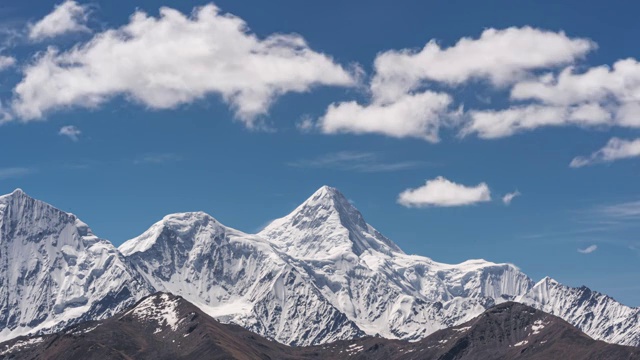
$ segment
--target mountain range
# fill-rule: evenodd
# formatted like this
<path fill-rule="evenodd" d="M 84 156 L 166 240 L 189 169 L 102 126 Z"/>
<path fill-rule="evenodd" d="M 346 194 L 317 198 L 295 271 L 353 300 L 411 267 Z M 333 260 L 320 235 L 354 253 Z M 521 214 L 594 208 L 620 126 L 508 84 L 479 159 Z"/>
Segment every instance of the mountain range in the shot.
<path fill-rule="evenodd" d="M 0 197 L 0 342 L 23 335 L 54 333 L 79 323 L 110 318 L 149 295 L 160 291 L 178 296 L 219 321 L 238 325 L 264 337 L 286 345 L 303 346 L 318 345 L 367 336 L 417 341 L 441 330 L 461 325 L 499 304 L 515 302 L 524 304 L 562 318 L 594 339 L 622 345 L 640 346 L 640 309 L 626 306 L 605 295 L 584 287 L 574 288 L 563 285 L 548 277 L 536 282 L 511 264 L 498 264 L 482 260 L 472 260 L 453 265 L 438 263 L 426 257 L 406 254 L 395 244 L 366 223 L 361 213 L 336 189 L 325 186 L 317 191 L 290 214 L 274 221 L 258 234 L 249 234 L 227 227 L 203 212 L 169 214 L 140 235 L 115 248 L 111 243 L 94 235 L 86 224 L 73 215 L 30 197 L 20 190 Z"/>
<path fill-rule="evenodd" d="M 9 360 L 34 360 L 147 359 L 353 359 L 381 360 L 438 359 L 460 360 L 485 359 L 560 359 L 601 360 L 640 359 L 640 348 L 616 345 L 594 340 L 561 319 L 518 303 L 508 302 L 495 306 L 472 320 L 458 326 L 438 331 L 417 342 L 384 339 L 379 337 L 366 337 L 307 347 L 291 347 L 266 339 L 239 326 L 221 323 L 181 297 L 166 293 L 157 293 L 144 298 L 130 308 L 108 319 L 83 323 L 54 334 L 19 338 L 0 344 L 0 357 Z"/>

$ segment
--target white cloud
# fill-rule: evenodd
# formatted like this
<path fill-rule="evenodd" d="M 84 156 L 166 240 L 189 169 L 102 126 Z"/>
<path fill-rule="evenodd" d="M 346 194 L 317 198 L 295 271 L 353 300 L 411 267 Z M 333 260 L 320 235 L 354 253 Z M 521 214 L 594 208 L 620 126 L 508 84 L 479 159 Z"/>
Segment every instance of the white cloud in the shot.
<path fill-rule="evenodd" d="M 445 207 L 470 205 L 481 202 L 486 202 L 491 200 L 490 190 L 487 184 L 483 182 L 475 186 L 466 186 L 452 182 L 443 177 L 438 177 L 434 179 L 426 181 L 426 185 L 413 189 L 407 189 L 401 193 L 398 198 L 398 203 L 407 207 L 417 207 L 440 206 Z"/>
<path fill-rule="evenodd" d="M 425 81 L 434 81 L 457 86 L 472 79 L 486 79 L 495 85 L 504 85 L 518 80 L 528 71 L 571 63 L 596 47 L 592 40 L 577 38 L 569 38 L 562 32 L 555 32 L 526 27 L 511 27 L 501 30 L 489 28 L 483 31 L 479 38 L 461 38 L 454 46 L 444 49 L 435 41 L 431 40 L 418 52 L 408 49 L 384 52 L 377 56 L 374 67 L 376 72 L 371 85 L 373 95 L 377 100 L 390 101 L 398 98 L 420 86 Z"/>
<path fill-rule="evenodd" d="M 511 100 L 519 102 L 528 102 L 524 105 L 518 104 L 503 110 L 470 111 L 470 120 L 463 130 L 462 135 L 475 133 L 484 138 L 493 138 L 509 136 L 516 133 L 546 126 L 578 126 L 583 127 L 606 126 L 617 126 L 635 128 L 640 128 L 640 63 L 634 59 L 624 59 L 614 63 L 613 67 L 601 66 L 590 68 L 582 73 L 576 73 L 574 67 L 567 67 L 558 74 L 548 73 L 534 79 L 525 80 L 515 84 L 511 91 Z"/>
<path fill-rule="evenodd" d="M 598 249 L 597 245 L 591 245 L 583 249 L 578 249 L 577 251 L 580 253 L 584 254 L 588 254 L 592 253 Z"/>
<path fill-rule="evenodd" d="M 97 34 L 89 41 L 62 52 L 53 47 L 37 58 L 33 64 L 25 68 L 23 80 L 14 88 L 13 111 L 24 121 L 41 118 L 49 111 L 71 107 L 96 108 L 117 95 L 155 109 L 166 109 L 193 102 L 212 94 L 218 94 L 233 108 L 237 116 L 248 126 L 254 126 L 256 117 L 267 112 L 271 104 L 278 96 L 290 92 L 306 92 L 316 85 L 352 86 L 355 82 L 354 77 L 329 57 L 310 49 L 303 38 L 297 35 L 275 34 L 262 39 L 251 33 L 243 20 L 230 14 L 222 14 L 215 5 L 207 5 L 196 9 L 188 16 L 168 7 L 161 8 L 159 17 L 153 17 L 139 11 L 132 15 L 128 24 Z"/>
<path fill-rule="evenodd" d="M 16 61 L 15 57 L 7 56 L 0 55 L 0 71 L 4 70 L 14 65 L 15 65 Z"/>
<path fill-rule="evenodd" d="M 516 106 L 502 110 L 493 110 L 471 111 L 467 114 L 469 119 L 460 131 L 460 135 L 464 136 L 475 133 L 482 138 L 491 139 L 509 136 L 518 133 L 535 129 L 540 127 L 576 125 L 581 126 L 595 126 L 607 124 L 610 118 L 608 113 L 600 105 L 588 103 L 574 106 L 566 106 L 533 104 L 521 106 Z"/>
<path fill-rule="evenodd" d="M 405 96 L 393 103 L 374 103 L 364 106 L 354 102 L 344 102 L 330 105 L 325 114 L 319 121 L 319 126 L 323 132 L 328 134 L 343 133 L 353 133 L 357 134 L 372 133 L 381 134 L 398 138 L 411 137 L 423 139 L 433 143 L 439 141 L 439 129 L 449 116 L 448 108 L 452 100 L 447 94 L 428 91 L 423 93 Z"/>
<path fill-rule="evenodd" d="M 368 152 L 342 151 L 340 152 L 325 154 L 313 159 L 307 159 L 290 162 L 286 164 L 293 167 L 306 168 L 331 169 L 369 173 L 380 172 L 390 172 L 411 169 L 427 165 L 423 162 L 419 161 L 395 161 L 393 162 L 385 161 L 378 153 Z"/>
<path fill-rule="evenodd" d="M 78 141 L 80 136 L 82 132 L 77 127 L 70 125 L 66 125 L 68 126 L 64 126 L 59 130 L 58 134 L 67 137 L 73 141 Z"/>
<path fill-rule="evenodd" d="M 468 113 L 470 119 L 459 133 L 463 136 L 474 133 L 476 133 L 482 138 L 488 138 L 488 139 L 508 136 L 520 131 L 546 125 L 558 125 L 564 115 L 564 109 L 560 107 L 530 106 L 524 106 L 495 111 L 494 110 L 472 111 Z"/>
<path fill-rule="evenodd" d="M 523 81 L 515 85 L 511 92 L 511 98 L 518 100 L 536 100 L 547 104 L 564 105 L 573 105 L 583 103 L 599 102 L 610 99 L 615 99 L 623 102 L 640 101 L 640 63 L 634 59 L 624 59 L 614 63 L 612 68 L 605 66 L 593 67 L 582 73 L 576 73 L 574 67 L 568 67 L 556 75 L 547 74 L 534 80 Z"/>
<path fill-rule="evenodd" d="M 514 198 L 520 196 L 521 194 L 520 192 L 516 190 L 516 191 L 509 193 L 505 194 L 502 198 L 503 203 L 508 206 L 509 205 L 510 205 Z"/>
<path fill-rule="evenodd" d="M 631 140 L 627 140 L 614 137 L 608 141 L 608 143 L 602 148 L 588 156 L 578 156 L 571 161 L 570 166 L 576 168 L 599 163 L 610 162 L 621 159 L 625 159 L 635 157 L 640 157 L 640 139 Z"/>
<path fill-rule="evenodd" d="M 353 133 L 357 134 L 374 133 L 399 138 L 412 137 L 434 142 L 439 141 L 439 132 L 442 127 L 457 124 L 462 109 L 452 110 L 453 98 L 441 90 L 435 91 L 429 86 L 438 83 L 451 86 L 459 85 L 474 79 L 486 79 L 493 86 L 501 86 L 521 80 L 529 72 L 536 69 L 553 67 L 571 63 L 595 48 L 595 44 L 588 39 L 570 38 L 561 32 L 546 31 L 529 27 L 517 28 L 513 27 L 502 30 L 486 29 L 478 39 L 462 38 L 453 46 L 444 49 L 433 40 L 418 52 L 408 49 L 383 52 L 376 57 L 374 64 L 374 74 L 369 87 L 371 97 L 368 104 L 362 105 L 354 101 L 331 104 L 316 125 L 326 134 Z"/>
<path fill-rule="evenodd" d="M 77 2 L 68 0 L 63 3 L 56 6 L 53 11 L 37 22 L 29 27 L 29 36 L 30 40 L 39 41 L 68 33 L 75 32 L 91 31 L 86 27 L 89 13 L 87 5 L 79 5 Z"/>
<path fill-rule="evenodd" d="M 303 133 L 307 133 L 312 132 L 316 125 L 313 118 L 309 115 L 305 115 L 301 117 L 301 118 L 295 125 L 298 130 Z"/>
<path fill-rule="evenodd" d="M 600 206 L 594 210 L 595 215 L 603 216 L 610 219 L 621 220 L 631 220 L 635 222 L 640 218 L 640 201 L 632 201 L 628 202 L 620 203 L 617 204 Z"/>

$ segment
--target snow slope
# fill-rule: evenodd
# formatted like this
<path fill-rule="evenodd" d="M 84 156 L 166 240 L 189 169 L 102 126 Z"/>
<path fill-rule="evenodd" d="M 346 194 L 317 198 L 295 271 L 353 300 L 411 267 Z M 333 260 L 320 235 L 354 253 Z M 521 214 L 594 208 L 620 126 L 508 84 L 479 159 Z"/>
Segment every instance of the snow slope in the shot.
<path fill-rule="evenodd" d="M 237 324 L 262 335 L 286 344 L 307 345 L 352 338 L 364 334 L 359 328 L 329 302 L 307 277 L 294 266 L 289 258 L 275 249 L 272 244 L 260 237 L 246 234 L 223 225 L 204 212 L 170 214 L 139 237 L 126 242 L 119 249 L 146 279 L 159 291 L 166 291 L 180 296 L 200 307 L 206 313 L 223 321 Z"/>
<path fill-rule="evenodd" d="M 60 330 L 64 326 L 89 319 L 98 319 L 108 317 L 133 304 L 135 300 L 148 293 L 150 289 L 137 273 L 128 267 L 124 259 L 112 244 L 93 235 L 87 225 L 71 214 L 63 212 L 43 202 L 32 199 L 19 189 L 10 194 L 0 197 L 0 339 L 4 340 L 31 332 Z"/>
<path fill-rule="evenodd" d="M 258 234 L 269 240 L 279 249 L 295 259 L 299 269 L 307 273 L 309 278 L 334 305 L 370 335 L 417 340 L 439 329 L 470 320 L 489 307 L 523 293 L 533 285 L 531 280 L 511 264 L 496 264 L 480 260 L 472 260 L 456 265 L 437 263 L 426 257 L 406 255 L 392 242 L 366 223 L 358 210 L 336 189 L 324 186 L 289 215 L 274 221 Z"/>
<path fill-rule="evenodd" d="M 612 343 L 635 346 L 640 346 L 640 309 L 622 305 L 609 296 L 593 291 L 586 287 L 574 288 L 563 285 L 550 278 L 546 277 L 536 284 L 525 294 L 515 299 L 519 302 L 530 305 L 543 311 L 562 318 L 594 338 Z"/>

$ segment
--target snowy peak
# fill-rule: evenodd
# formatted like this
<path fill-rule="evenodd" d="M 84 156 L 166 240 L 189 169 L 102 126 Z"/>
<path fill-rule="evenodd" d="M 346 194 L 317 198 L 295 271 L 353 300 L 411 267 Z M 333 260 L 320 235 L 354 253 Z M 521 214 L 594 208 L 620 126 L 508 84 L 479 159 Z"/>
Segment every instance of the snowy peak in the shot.
<path fill-rule="evenodd" d="M 13 192 L 4 195 L 0 195 L 0 204 L 2 204 L 6 205 L 13 202 L 17 201 L 30 199 L 34 201 L 37 201 L 26 194 L 22 189 L 18 188 L 16 188 Z"/>
<path fill-rule="evenodd" d="M 88 226 L 77 219 L 75 215 L 60 210 L 42 201 L 32 198 L 19 188 L 11 193 L 0 197 L 0 225 L 2 225 L 2 233 L 0 237 L 5 241 L 12 241 L 19 238 L 24 241 L 39 243 L 49 243 L 53 246 L 60 246 L 65 245 L 65 241 L 69 241 L 71 246 L 76 246 L 78 242 L 76 236 L 78 235 L 88 244 L 96 240 Z M 61 231 L 65 236 L 58 236 Z"/>
<path fill-rule="evenodd" d="M 211 216 L 203 212 L 186 212 L 167 215 L 161 220 L 154 224 L 146 231 L 141 235 L 122 244 L 118 249 L 123 255 L 128 256 L 138 252 L 145 252 L 155 246 L 172 246 L 187 240 L 195 239 L 193 235 L 203 231 L 215 238 L 224 235 L 228 229 Z M 157 244 L 158 240 L 168 242 L 168 244 Z M 193 246 L 193 243 L 186 244 L 189 248 Z"/>
<path fill-rule="evenodd" d="M 3 200 L 15 197 L 28 196 L 21 188 L 16 188 L 15 190 L 8 194 L 2 195 L 0 195 L 0 203 L 4 202 L 3 201 Z"/>
<path fill-rule="evenodd" d="M 365 221 L 361 213 L 349 202 L 345 196 L 336 189 L 328 186 L 323 186 L 291 213 L 285 217 L 275 220 L 258 234 L 268 239 L 281 249 L 290 255 L 300 258 L 331 258 L 349 253 L 359 256 L 368 251 L 375 251 L 387 254 L 402 252 L 398 246 L 377 231 Z"/>
<path fill-rule="evenodd" d="M 149 289 L 130 268 L 112 244 L 93 235 L 89 227 L 74 215 L 60 210 L 44 202 L 31 198 L 19 189 L 0 198 L 0 340 L 36 331 L 51 331 L 83 320 L 107 317 L 129 305 Z"/>
<path fill-rule="evenodd" d="M 532 306 L 538 309 L 560 317 L 577 327 L 595 339 L 626 345 L 637 346 L 640 342 L 640 308 L 632 308 L 619 303 L 613 298 L 583 286 L 578 288 L 566 286 L 548 277 L 546 277 L 537 283 L 526 293 L 517 298 L 516 301 Z"/>

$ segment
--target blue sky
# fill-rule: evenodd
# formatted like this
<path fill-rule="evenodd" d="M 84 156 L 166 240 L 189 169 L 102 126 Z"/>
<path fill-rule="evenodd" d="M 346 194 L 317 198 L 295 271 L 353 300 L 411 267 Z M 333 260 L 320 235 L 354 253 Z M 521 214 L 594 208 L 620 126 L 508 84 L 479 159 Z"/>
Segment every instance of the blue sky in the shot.
<path fill-rule="evenodd" d="M 54 20 L 41 22 L 60 2 L 28 0 L 0 4 L 0 96 L 3 120 L 0 129 L 0 193 L 8 193 L 18 186 L 32 195 L 78 215 L 100 236 L 119 244 L 137 235 L 168 213 L 203 210 L 227 225 L 253 233 L 274 218 L 285 215 L 323 184 L 339 188 L 360 210 L 368 221 L 408 253 L 424 255 L 443 262 L 459 262 L 472 258 L 514 263 L 536 280 L 548 275 L 571 286 L 586 285 L 633 306 L 640 305 L 639 171 L 640 87 L 638 5 L 625 1 L 594 2 L 514 1 L 406 1 L 401 4 L 379 1 L 216 1 L 219 12 L 198 13 L 205 2 L 112 1 L 67 3 Z M 215 55 L 190 52 L 196 43 L 220 49 Z M 521 193 L 506 206 L 502 196 L 517 191 Z M 162 6 L 178 11 L 159 16 Z M 146 12 L 146 17 L 130 18 L 136 10 Z M 428 42 L 435 41 L 429 51 L 421 52 Z M 247 28 L 228 27 L 234 24 L 245 22 Z"/>

